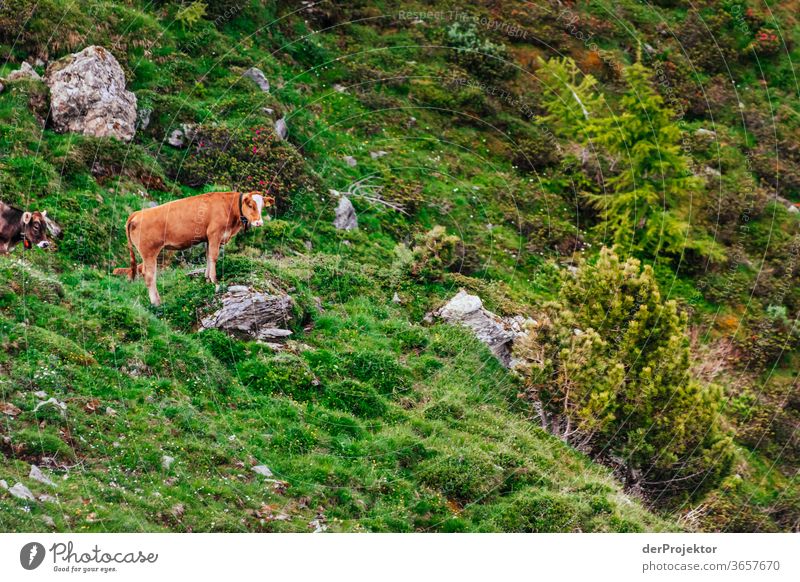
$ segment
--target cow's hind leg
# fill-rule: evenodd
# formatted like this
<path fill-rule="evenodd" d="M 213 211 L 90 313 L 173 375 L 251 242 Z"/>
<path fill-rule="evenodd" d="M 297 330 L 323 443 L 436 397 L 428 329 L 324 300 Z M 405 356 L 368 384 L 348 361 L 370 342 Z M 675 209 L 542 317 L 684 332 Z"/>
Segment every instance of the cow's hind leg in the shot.
<path fill-rule="evenodd" d="M 157 287 L 157 260 L 158 252 L 156 252 L 143 257 L 143 273 L 146 285 L 148 289 L 150 301 L 155 306 L 159 306 L 161 302 Z"/>

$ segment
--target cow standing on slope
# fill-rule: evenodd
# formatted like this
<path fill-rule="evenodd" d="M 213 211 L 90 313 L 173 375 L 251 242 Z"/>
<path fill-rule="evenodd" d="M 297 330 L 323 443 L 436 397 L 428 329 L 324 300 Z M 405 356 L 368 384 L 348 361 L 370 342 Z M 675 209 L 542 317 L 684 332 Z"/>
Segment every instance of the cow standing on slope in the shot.
<path fill-rule="evenodd" d="M 114 274 L 127 274 L 131 281 L 135 278 L 137 271 L 143 274 L 148 290 L 151 303 L 157 306 L 161 304 L 156 282 L 156 267 L 158 255 L 162 249 L 173 250 L 183 250 L 203 242 L 207 243 L 206 279 L 216 284 L 216 263 L 221 245 L 225 244 L 238 232 L 251 226 L 261 226 L 264 222 L 262 215 L 263 208 L 274 203 L 274 199 L 257 192 L 242 193 L 236 192 L 214 192 L 177 200 L 152 208 L 136 211 L 128 217 L 126 228 L 131 267 L 114 269 Z M 142 265 L 137 265 L 134 246 L 142 258 Z"/>
<path fill-rule="evenodd" d="M 21 241 L 26 250 L 35 246 L 43 249 L 48 248 L 51 244 L 47 237 L 48 230 L 55 226 L 47 217 L 45 212 L 36 211 L 32 212 L 22 210 L 0 202 L 0 254 L 7 254 Z"/>

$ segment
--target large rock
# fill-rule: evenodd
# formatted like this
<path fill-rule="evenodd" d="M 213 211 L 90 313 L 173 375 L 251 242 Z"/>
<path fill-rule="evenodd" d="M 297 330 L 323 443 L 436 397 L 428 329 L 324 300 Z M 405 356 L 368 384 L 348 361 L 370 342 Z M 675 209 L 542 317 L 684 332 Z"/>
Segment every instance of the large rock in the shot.
<path fill-rule="evenodd" d="M 244 286 L 233 286 L 221 297 L 222 307 L 214 313 L 204 318 L 200 323 L 204 329 L 216 328 L 238 336 L 246 336 L 263 341 L 273 341 L 287 337 L 292 332 L 283 328 L 291 319 L 293 300 L 289 295 L 271 295 L 250 289 Z"/>
<path fill-rule="evenodd" d="M 478 339 L 489 347 L 491 351 L 505 367 L 513 367 L 512 351 L 513 343 L 518 337 L 526 335 L 525 326 L 530 320 L 521 316 L 507 317 L 501 317 L 485 309 L 480 298 L 469 294 L 462 289 L 442 307 L 427 315 L 426 319 L 430 322 L 437 318 L 451 324 L 460 325 L 470 328 Z"/>
<path fill-rule="evenodd" d="M 334 227 L 340 230 L 353 230 L 358 228 L 358 222 L 355 208 L 347 196 L 341 196 L 335 212 L 335 219 L 333 223 Z"/>
<path fill-rule="evenodd" d="M 45 78 L 51 94 L 51 115 L 54 129 L 59 132 L 72 132 L 95 137 L 112 137 L 125 141 L 131 140 L 135 133 L 137 118 L 137 97 L 127 89 L 124 73 L 116 58 L 107 50 L 98 46 L 90 46 L 79 52 L 49 64 Z"/>

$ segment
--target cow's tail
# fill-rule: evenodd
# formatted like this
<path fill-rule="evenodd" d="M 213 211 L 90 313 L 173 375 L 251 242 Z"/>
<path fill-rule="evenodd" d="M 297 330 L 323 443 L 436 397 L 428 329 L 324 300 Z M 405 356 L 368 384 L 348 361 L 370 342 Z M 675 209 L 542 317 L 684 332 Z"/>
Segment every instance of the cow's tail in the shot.
<path fill-rule="evenodd" d="M 128 220 L 126 224 L 126 234 L 129 254 L 130 256 L 130 264 L 129 268 L 120 268 L 114 269 L 113 274 L 118 275 L 127 275 L 130 281 L 134 280 L 136 276 L 138 265 L 137 267 L 136 257 L 131 240 L 130 229 L 134 218 L 133 214 Z"/>

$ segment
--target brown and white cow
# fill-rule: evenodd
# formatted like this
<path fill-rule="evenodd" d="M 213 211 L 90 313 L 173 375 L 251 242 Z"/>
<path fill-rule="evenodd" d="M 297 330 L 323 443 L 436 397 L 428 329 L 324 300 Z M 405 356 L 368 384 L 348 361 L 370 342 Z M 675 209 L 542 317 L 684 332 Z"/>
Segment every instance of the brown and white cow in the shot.
<path fill-rule="evenodd" d="M 45 212 L 36 211 L 32 212 L 22 210 L 0 202 L 0 254 L 7 254 L 21 241 L 26 250 L 35 246 L 41 248 L 48 248 L 51 244 L 47 237 L 47 233 L 49 228 L 48 219 Z"/>
<path fill-rule="evenodd" d="M 213 192 L 177 200 L 155 207 L 136 211 L 129 216 L 126 227 L 131 267 L 114 269 L 114 274 L 127 274 L 131 281 L 135 278 L 137 271 L 143 274 L 152 304 L 161 305 L 156 283 L 156 270 L 157 258 L 161 250 L 182 250 L 203 242 L 207 242 L 207 253 L 206 278 L 213 283 L 217 283 L 216 264 L 220 248 L 241 230 L 253 226 L 261 226 L 264 222 L 262 215 L 263 208 L 274 203 L 274 199 L 259 192 L 240 193 L 236 192 Z M 137 266 L 134 246 L 142 257 L 142 266 Z"/>

